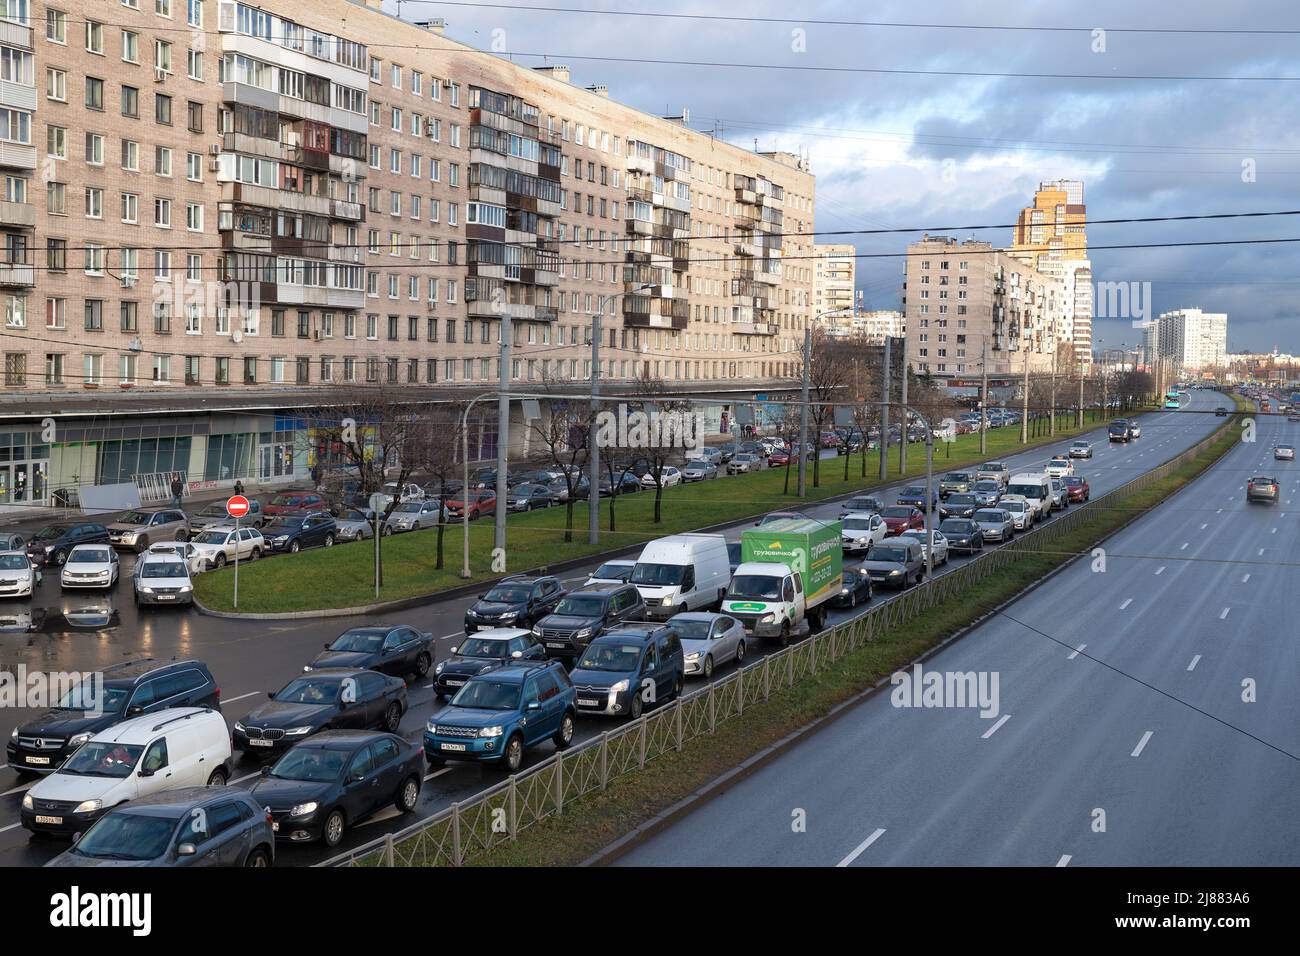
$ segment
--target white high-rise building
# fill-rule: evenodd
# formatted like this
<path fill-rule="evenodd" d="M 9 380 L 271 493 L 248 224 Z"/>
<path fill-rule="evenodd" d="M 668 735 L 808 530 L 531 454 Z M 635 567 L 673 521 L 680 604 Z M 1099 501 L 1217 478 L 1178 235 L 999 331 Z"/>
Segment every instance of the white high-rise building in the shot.
<path fill-rule="evenodd" d="M 1172 359 L 1182 370 L 1199 371 L 1226 364 L 1227 313 L 1207 313 L 1198 308 L 1188 308 L 1162 313 L 1154 327 L 1148 329 L 1145 338 L 1148 362 L 1157 359 Z"/>

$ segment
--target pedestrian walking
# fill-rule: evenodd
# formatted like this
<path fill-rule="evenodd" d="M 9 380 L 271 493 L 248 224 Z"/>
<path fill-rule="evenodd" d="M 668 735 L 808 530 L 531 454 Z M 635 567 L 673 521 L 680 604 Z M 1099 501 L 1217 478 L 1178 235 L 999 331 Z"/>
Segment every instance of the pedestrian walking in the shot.
<path fill-rule="evenodd" d="M 244 495 L 244 487 L 242 481 L 237 479 L 234 485 L 233 491 L 235 495 L 239 495 L 240 496 Z"/>
<path fill-rule="evenodd" d="M 322 470 L 318 461 L 312 467 L 310 474 L 311 479 L 317 491 L 321 491 L 321 486 Z"/>
<path fill-rule="evenodd" d="M 180 508 L 184 486 L 179 472 L 173 474 L 171 483 L 172 503 L 172 507 Z"/>

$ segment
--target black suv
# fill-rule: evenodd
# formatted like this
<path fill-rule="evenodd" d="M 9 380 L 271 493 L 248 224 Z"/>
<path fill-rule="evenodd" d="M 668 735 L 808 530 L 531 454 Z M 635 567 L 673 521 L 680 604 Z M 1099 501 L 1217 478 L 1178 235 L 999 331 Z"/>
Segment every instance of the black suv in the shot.
<path fill-rule="evenodd" d="M 532 631 L 544 645 L 548 657 L 564 659 L 571 662 L 581 655 L 590 641 L 621 622 L 645 619 L 647 611 L 644 600 L 635 586 L 624 585 L 576 590 L 566 595 L 558 604 L 552 614 L 541 619 Z"/>
<path fill-rule="evenodd" d="M 450 650 L 450 657 L 437 664 L 434 673 L 435 695 L 440 702 L 454 695 L 472 677 L 509 664 L 527 662 L 543 662 L 547 660 L 547 654 L 535 635 L 522 629 L 499 629 L 471 635 Z"/>
<path fill-rule="evenodd" d="M 170 708 L 192 706 L 219 709 L 220 690 L 207 666 L 195 660 L 161 662 L 150 658 L 110 665 L 99 672 L 98 679 L 89 680 L 69 690 L 54 708 L 19 726 L 7 744 L 8 765 L 18 771 L 52 773 L 91 736 L 129 718 Z"/>
<path fill-rule="evenodd" d="M 190 866 L 267 867 L 273 864 L 275 838 L 270 815 L 249 792 L 223 787 L 192 787 L 164 791 L 120 805 L 101 817 L 70 849 L 45 865 L 56 867 L 186 867 Z"/>
<path fill-rule="evenodd" d="M 469 607 L 464 618 L 465 633 L 501 627 L 516 627 L 531 629 L 535 622 L 552 613 L 566 592 L 557 578 L 548 576 L 544 577 L 512 576 L 501 580 Z"/>
<path fill-rule="evenodd" d="M 82 544 L 111 543 L 107 526 L 99 523 L 71 522 L 50 524 L 38 532 L 27 542 L 27 553 L 32 562 L 38 565 L 51 564 L 62 565 L 73 547 Z"/>

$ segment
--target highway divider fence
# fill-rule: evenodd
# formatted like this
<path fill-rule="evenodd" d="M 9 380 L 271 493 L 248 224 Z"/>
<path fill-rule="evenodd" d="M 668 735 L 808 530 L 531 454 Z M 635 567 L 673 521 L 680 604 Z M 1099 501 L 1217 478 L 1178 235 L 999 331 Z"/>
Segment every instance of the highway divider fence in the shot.
<path fill-rule="evenodd" d="M 1073 506 L 1050 521 L 942 575 L 937 576 L 865 611 L 859 616 L 750 663 L 643 716 L 564 751 L 409 826 L 323 862 L 320 866 L 460 866 L 478 859 L 503 843 L 516 840 L 520 831 L 549 816 L 562 814 L 566 806 L 587 794 L 605 789 L 614 778 L 644 769 L 648 761 L 681 749 L 691 740 L 714 733 L 718 725 L 810 677 L 892 629 L 903 626 L 949 598 L 1031 554 L 1047 550 L 1097 513 L 1165 478 L 1212 447 L 1223 434 L 1219 428 L 1188 450 L 1104 495 Z"/>

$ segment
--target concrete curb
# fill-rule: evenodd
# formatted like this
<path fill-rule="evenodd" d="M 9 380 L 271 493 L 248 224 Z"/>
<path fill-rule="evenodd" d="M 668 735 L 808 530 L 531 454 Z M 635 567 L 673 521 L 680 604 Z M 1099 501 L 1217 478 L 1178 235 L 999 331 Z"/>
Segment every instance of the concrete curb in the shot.
<path fill-rule="evenodd" d="M 755 754 L 622 836 L 579 864 L 584 867 L 609 865 L 672 824 L 728 790 L 811 735 L 819 731 L 880 692 L 889 684 L 889 677 L 884 677 L 872 686 L 856 693 L 813 720 Z M 902 669 L 926 662 L 1005 610 L 1088 556 L 1082 553 L 1066 561 L 1015 594 L 961 627 L 942 641 L 905 664 Z M 1120 525 L 1093 541 L 1094 545 L 1110 539 L 1167 502 L 1168 498 L 1132 515 Z M 1178 492 L 1183 492 L 1224 456 L 1219 456 Z"/>
<path fill-rule="evenodd" d="M 343 617 L 382 613 L 430 605 L 476 593 L 485 584 L 485 580 L 438 591 L 385 602 L 347 608 L 334 608 L 289 612 L 230 612 L 211 609 L 195 598 L 193 604 L 199 613 L 212 617 L 237 620 L 284 620 Z M 633 546 L 590 554 L 551 565 L 509 572 L 520 575 L 555 574 L 597 561 L 602 561 L 641 552 L 644 542 Z M 870 494 L 906 478 L 895 476 L 882 484 L 878 481 L 849 492 L 816 500 L 794 499 L 790 508 L 833 503 L 860 495 Z M 693 533 L 710 533 L 728 530 L 750 523 L 762 514 L 749 516 L 695 529 Z M 1008 454 L 1017 454 L 1065 440 L 1063 436 L 1050 436 L 1027 444 Z M 945 460 L 944 471 L 970 467 L 971 462 L 951 464 Z M 840 462 L 842 455 L 826 461 Z M 979 458 L 970 460 L 978 463 Z"/>

